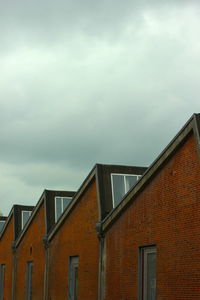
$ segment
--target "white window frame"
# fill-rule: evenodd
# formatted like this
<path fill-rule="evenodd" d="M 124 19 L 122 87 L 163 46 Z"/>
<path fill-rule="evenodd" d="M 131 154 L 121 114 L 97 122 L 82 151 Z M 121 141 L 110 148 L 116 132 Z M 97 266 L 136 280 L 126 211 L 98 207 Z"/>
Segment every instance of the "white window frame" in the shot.
<path fill-rule="evenodd" d="M 3 223 L 2 230 L 3 228 L 3 227 L 6 221 L 4 220 L 0 220 L 0 223 Z"/>
<path fill-rule="evenodd" d="M 137 177 L 137 182 L 142 175 L 135 174 L 131 174 L 115 173 L 111 173 L 111 184 L 112 194 L 112 198 L 113 208 L 116 207 L 114 199 L 114 194 L 113 179 L 113 175 L 116 176 L 116 175 L 119 176 L 123 176 L 124 178 L 124 182 L 125 192 L 124 196 L 129 190 L 128 191 L 127 186 L 125 178 L 127 176 L 132 176 Z"/>
<path fill-rule="evenodd" d="M 147 267 L 148 259 L 147 261 L 148 255 L 149 254 L 153 253 L 157 254 L 157 251 L 156 246 L 149 246 L 141 248 L 141 262 L 140 273 L 141 279 L 141 295 L 140 299 L 145 300 L 147 300 Z M 156 287 L 156 281 L 155 283 L 155 289 Z"/>
<path fill-rule="evenodd" d="M 26 210 L 22 210 L 21 213 L 21 225 L 22 231 L 28 221 L 27 219 L 27 221 L 24 225 L 23 222 L 23 213 L 26 212 L 27 213 L 28 211 L 29 215 L 29 219 L 30 217 L 30 216 L 32 212 L 33 211 Z"/>
<path fill-rule="evenodd" d="M 57 219 L 57 212 L 56 214 L 57 210 L 57 200 L 56 202 L 57 198 L 61 198 L 62 199 L 61 204 L 61 216 L 64 211 L 64 208 L 63 199 L 70 199 L 71 201 L 72 197 L 68 196 L 62 196 L 64 197 L 60 196 L 55 196 L 55 200 L 54 198 L 55 204 L 55 222 L 57 222 L 59 218 L 59 216 Z"/>

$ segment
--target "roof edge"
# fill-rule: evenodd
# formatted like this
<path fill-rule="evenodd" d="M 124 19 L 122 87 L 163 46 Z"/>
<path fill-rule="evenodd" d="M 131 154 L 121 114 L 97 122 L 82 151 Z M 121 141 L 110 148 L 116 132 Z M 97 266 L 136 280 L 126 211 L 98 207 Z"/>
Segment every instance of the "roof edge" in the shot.
<path fill-rule="evenodd" d="M 13 214 L 14 210 L 14 205 L 13 205 L 10 211 L 5 223 L 1 232 L 0 233 L 0 240 L 1 240 L 4 234 L 4 232 L 5 232 L 8 225 Z"/>
<path fill-rule="evenodd" d="M 32 211 L 32 213 L 30 217 L 22 230 L 17 238 L 15 242 L 15 247 L 19 247 L 17 246 L 21 243 L 20 242 L 25 234 L 29 226 L 33 219 L 43 202 L 45 196 L 46 190 L 44 190 L 38 201 L 38 202 Z"/>
<path fill-rule="evenodd" d="M 114 222 L 121 214 L 127 207 L 130 203 L 137 195 L 147 183 L 152 178 L 155 173 L 164 163 L 178 147 L 186 138 L 189 134 L 193 131 L 199 147 L 200 149 L 200 114 L 193 114 L 187 122 L 158 156 L 149 167 L 133 188 L 131 189 L 129 193 L 125 195 L 125 196 L 116 208 L 110 212 L 110 214 L 102 221 L 101 225 L 101 229 L 102 233 L 106 232 L 110 228 Z"/>
<path fill-rule="evenodd" d="M 54 236 L 60 227 L 63 223 L 65 219 L 70 214 L 74 207 L 77 203 L 79 201 L 80 197 L 84 192 L 91 182 L 92 180 L 96 175 L 97 164 L 95 164 L 95 165 L 90 172 L 86 178 L 83 182 L 78 190 L 72 199 L 71 203 L 69 204 L 64 212 L 61 216 L 58 221 L 48 235 L 47 240 L 47 242 L 51 241 L 51 240 Z"/>

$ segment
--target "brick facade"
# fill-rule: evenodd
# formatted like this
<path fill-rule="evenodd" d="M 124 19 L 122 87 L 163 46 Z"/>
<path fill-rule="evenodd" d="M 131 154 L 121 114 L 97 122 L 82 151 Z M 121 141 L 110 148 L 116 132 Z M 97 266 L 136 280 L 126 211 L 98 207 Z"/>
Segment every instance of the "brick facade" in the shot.
<path fill-rule="evenodd" d="M 27 287 L 27 262 L 33 262 L 32 293 L 32 300 L 43 299 L 44 291 L 44 281 L 45 259 L 45 251 L 43 243 L 43 238 L 45 235 L 45 215 L 44 204 L 43 202 L 37 211 L 37 214 L 35 215 L 33 220 L 28 227 L 26 233 L 17 245 L 15 259 L 16 259 L 15 282 L 15 300 L 19 300 L 26 299 Z"/>
<path fill-rule="evenodd" d="M 12 248 L 12 244 L 14 240 L 14 217 L 12 212 L 9 219 L 6 227 L 0 238 L 0 265 L 3 264 L 5 265 L 5 272 L 4 291 L 4 299 L 12 299 L 12 277 L 13 263 Z"/>
<path fill-rule="evenodd" d="M 49 283 L 48 300 L 56 300 L 67 299 L 68 292 L 69 270 L 69 256 L 79 255 L 78 286 L 78 299 L 97 299 L 98 291 L 98 268 L 99 246 L 98 239 L 95 228 L 95 224 L 98 220 L 98 209 L 96 184 L 94 179 L 84 194 L 80 198 L 76 206 L 63 223 L 56 234 L 49 242 Z"/>
<path fill-rule="evenodd" d="M 152 300 L 145 298 L 146 285 L 142 283 L 146 280 L 145 267 L 148 250 L 156 257 L 156 281 L 152 279 L 151 284 L 157 283 L 152 289 L 156 294 L 156 300 L 200 300 L 200 262 L 199 255 L 200 245 L 199 241 L 200 233 L 200 166 L 199 162 L 200 148 L 200 114 L 193 116 L 149 168 L 108 165 L 95 165 L 77 192 L 45 190 L 37 204 L 24 228 L 22 228 L 22 211 L 34 207 L 20 206 L 14 206 L 0 234 L 0 265 L 5 264 L 4 300 L 60 300 L 64 299 L 75 300 L 73 296 L 69 299 L 69 292 L 72 279 L 76 278 L 75 284 L 78 300 Z M 126 195 L 122 194 L 121 202 L 114 202 L 112 180 L 115 176 L 123 178 L 125 184 L 126 180 L 132 173 L 139 179 Z M 56 213 L 58 206 L 56 197 L 61 198 L 65 197 L 72 198 L 64 210 L 64 201 L 58 217 Z M 28 264 L 31 271 L 31 280 L 28 276 Z M 1 271 L 0 274 L 0 296 L 2 296 L 1 285 Z M 30 292 L 29 297 L 26 290 Z"/>
<path fill-rule="evenodd" d="M 105 234 L 106 246 L 106 263 L 105 296 L 105 300 L 139 300 L 139 278 L 139 246 L 157 245 L 157 300 L 183 300 L 200 299 L 200 258 L 199 260 L 200 246 L 199 240 L 200 234 L 200 167 L 196 142 L 193 135 L 187 138 L 187 139 L 172 156 L 164 164 L 161 169 L 157 171 L 154 177 L 131 203 Z"/>

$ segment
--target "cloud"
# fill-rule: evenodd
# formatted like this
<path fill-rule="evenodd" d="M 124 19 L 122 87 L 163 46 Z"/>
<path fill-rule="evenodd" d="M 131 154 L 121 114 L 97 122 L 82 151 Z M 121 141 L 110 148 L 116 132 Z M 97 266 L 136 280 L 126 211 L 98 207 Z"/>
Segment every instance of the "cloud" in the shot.
<path fill-rule="evenodd" d="M 140 6 L 134 1 L 129 1 L 125 4 L 119 1 L 83 1 L 56 1 L 42 1 L 37 5 L 32 1 L 16 1 L 12 3 L 2 2 L 3 16 L 0 21 L 1 40 L 0 61 L 1 68 L 0 81 L 0 133 L 1 145 L 0 149 L 1 179 L 2 184 L 0 195 L 2 199 L 7 199 L 4 206 L 8 210 L 13 200 L 28 202 L 26 195 L 35 204 L 44 187 L 68 189 L 77 188 L 96 162 L 118 164 L 149 165 L 180 128 L 193 112 L 199 112 L 198 96 L 199 92 L 200 35 L 199 6 L 198 1 L 171 1 L 165 2 L 153 0 L 150 6 L 147 1 L 140 1 Z"/>

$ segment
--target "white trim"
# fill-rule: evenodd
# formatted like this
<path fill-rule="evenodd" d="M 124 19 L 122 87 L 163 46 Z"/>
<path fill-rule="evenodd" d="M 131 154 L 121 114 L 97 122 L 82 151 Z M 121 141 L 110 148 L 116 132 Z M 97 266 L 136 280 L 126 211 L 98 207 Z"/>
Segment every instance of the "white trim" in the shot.
<path fill-rule="evenodd" d="M 32 212 L 33 211 L 26 210 L 22 210 L 21 213 L 21 227 L 22 231 L 25 225 L 24 223 L 23 225 L 23 214 L 24 212 L 28 212 L 29 213 L 29 217 L 30 217 L 30 216 Z M 29 219 L 30 218 L 28 218 L 28 219 Z M 28 221 L 28 220 L 27 219 L 27 221 Z"/>
<path fill-rule="evenodd" d="M 148 261 L 147 258 L 148 254 L 155 253 L 155 254 L 157 253 L 156 248 L 157 247 L 146 247 L 148 248 L 143 248 L 143 271 L 142 269 L 143 275 L 143 282 L 142 286 L 143 290 L 143 300 L 147 300 L 147 265 Z"/>
<path fill-rule="evenodd" d="M 127 190 L 127 186 L 125 178 L 127 176 L 137 177 L 137 182 L 138 180 L 142 175 L 137 174 L 133 174 L 117 173 L 112 173 L 110 174 L 111 178 L 111 182 L 112 198 L 113 208 L 116 207 L 114 200 L 114 194 L 113 179 L 113 175 L 122 176 L 124 177 L 124 184 L 125 192 L 124 196 L 130 189 Z"/>
<path fill-rule="evenodd" d="M 70 196 L 56 196 L 54 197 L 55 209 L 55 222 L 57 222 L 59 218 L 59 216 L 57 219 L 57 203 L 56 199 L 59 198 L 61 199 L 61 216 L 64 211 L 63 199 L 68 199 L 70 200 L 74 197 Z"/>

